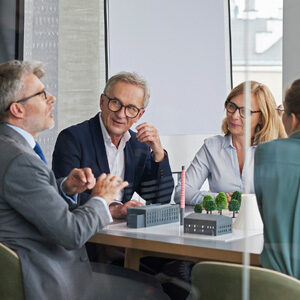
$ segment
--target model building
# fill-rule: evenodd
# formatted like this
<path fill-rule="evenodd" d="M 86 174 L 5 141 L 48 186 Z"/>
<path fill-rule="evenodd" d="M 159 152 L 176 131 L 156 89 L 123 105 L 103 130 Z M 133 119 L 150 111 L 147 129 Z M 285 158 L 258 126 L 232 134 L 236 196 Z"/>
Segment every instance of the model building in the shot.
<path fill-rule="evenodd" d="M 127 208 L 127 226 L 131 228 L 136 228 L 145 227 L 163 224 L 175 222 L 179 222 L 179 205 L 166 204 L 162 205 L 158 204 L 151 205 Z"/>
<path fill-rule="evenodd" d="M 202 214 L 198 213 L 192 213 L 184 218 L 184 232 L 189 233 L 209 235 L 215 236 L 223 234 L 232 233 L 232 218 L 221 215 Z"/>

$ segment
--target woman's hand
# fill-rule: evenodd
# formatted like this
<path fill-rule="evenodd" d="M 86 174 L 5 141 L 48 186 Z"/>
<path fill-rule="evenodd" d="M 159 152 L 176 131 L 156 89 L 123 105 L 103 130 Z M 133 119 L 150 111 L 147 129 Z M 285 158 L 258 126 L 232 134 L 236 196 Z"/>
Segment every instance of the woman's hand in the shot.
<path fill-rule="evenodd" d="M 230 202 L 231 201 L 231 197 L 233 194 L 233 192 L 229 192 L 231 193 L 225 193 L 226 197 L 227 197 L 227 201 Z"/>

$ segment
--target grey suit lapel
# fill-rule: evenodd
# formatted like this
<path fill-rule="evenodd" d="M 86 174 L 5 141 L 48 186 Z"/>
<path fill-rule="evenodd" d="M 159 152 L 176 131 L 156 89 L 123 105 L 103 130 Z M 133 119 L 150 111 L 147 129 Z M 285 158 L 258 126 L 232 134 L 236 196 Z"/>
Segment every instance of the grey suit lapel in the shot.
<path fill-rule="evenodd" d="M 24 137 L 16 131 L 8 126 L 4 123 L 1 123 L 0 126 L 0 137 L 7 140 L 8 142 L 9 140 L 13 143 L 16 143 L 20 149 L 21 148 L 24 151 L 36 155 L 36 154 L 32 148 L 30 146 Z"/>

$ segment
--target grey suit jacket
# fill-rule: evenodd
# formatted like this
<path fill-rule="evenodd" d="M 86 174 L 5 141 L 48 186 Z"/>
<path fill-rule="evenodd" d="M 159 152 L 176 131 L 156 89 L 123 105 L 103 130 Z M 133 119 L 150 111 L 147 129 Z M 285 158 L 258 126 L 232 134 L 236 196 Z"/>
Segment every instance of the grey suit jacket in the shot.
<path fill-rule="evenodd" d="M 21 135 L 4 124 L 0 124 L 0 241 L 17 252 L 20 258 L 26 299 L 69 299 L 97 299 L 92 288 L 92 270 L 84 246 L 87 240 L 101 228 L 109 223 L 109 214 L 105 211 L 103 202 L 92 198 L 84 205 L 70 212 L 66 201 L 59 195 L 55 178 L 53 173 L 35 153 Z"/>

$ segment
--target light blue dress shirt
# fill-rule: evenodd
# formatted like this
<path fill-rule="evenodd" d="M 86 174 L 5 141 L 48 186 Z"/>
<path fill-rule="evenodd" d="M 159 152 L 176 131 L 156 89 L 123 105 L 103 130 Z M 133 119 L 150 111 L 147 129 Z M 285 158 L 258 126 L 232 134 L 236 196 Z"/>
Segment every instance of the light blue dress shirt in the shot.
<path fill-rule="evenodd" d="M 32 135 L 26 131 L 21 128 L 8 123 L 5 124 L 19 133 L 19 134 L 23 136 L 23 137 L 28 143 L 32 149 L 35 147 L 36 143 Z"/>
<path fill-rule="evenodd" d="M 238 161 L 236 148 L 232 145 L 232 136 L 223 136 L 219 135 L 204 140 L 204 144 L 197 153 L 186 172 L 186 184 L 185 188 L 186 202 L 187 205 L 193 205 L 200 202 L 201 203 L 204 196 L 208 194 L 214 197 L 220 192 L 233 192 L 237 190 L 244 193 L 246 176 L 245 171 L 247 166 L 249 179 L 250 193 L 254 193 L 253 172 L 254 153 L 255 153 L 256 146 L 251 146 L 249 149 L 248 161 L 244 162 L 243 170 L 241 175 Z M 180 183 L 176 186 L 175 195 L 175 202 L 180 202 Z M 206 179 L 208 179 L 210 191 L 204 191 L 200 189 Z"/>

